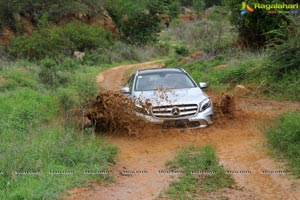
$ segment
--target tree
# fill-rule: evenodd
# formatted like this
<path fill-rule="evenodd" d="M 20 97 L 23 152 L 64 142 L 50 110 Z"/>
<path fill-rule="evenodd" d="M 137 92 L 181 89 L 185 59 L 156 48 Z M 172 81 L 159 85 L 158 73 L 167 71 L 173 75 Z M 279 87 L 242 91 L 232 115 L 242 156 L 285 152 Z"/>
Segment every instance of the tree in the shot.
<path fill-rule="evenodd" d="M 274 35 L 268 33 L 278 29 L 287 28 L 289 21 L 285 15 L 281 14 L 270 14 L 265 10 L 257 9 L 253 12 L 243 16 L 240 15 L 241 7 L 243 0 L 229 0 L 228 5 L 231 10 L 231 15 L 230 19 L 232 24 L 234 25 L 237 30 L 239 34 L 239 40 L 242 45 L 247 48 L 257 49 L 265 46 L 268 40 L 274 40 Z M 253 0 L 251 0 L 246 2 L 250 5 L 256 2 Z M 265 0 L 260 3 L 267 3 Z"/>
<path fill-rule="evenodd" d="M 122 39 L 132 44 L 138 44 L 138 45 L 156 41 L 158 37 L 158 33 L 160 32 L 160 20 L 157 15 L 151 15 L 150 13 L 144 12 L 134 12 L 127 15 L 127 19 L 124 19 L 122 23 L 121 23 L 119 27 L 121 35 L 121 39 Z"/>
<path fill-rule="evenodd" d="M 156 14 L 167 14 L 171 19 L 177 17 L 181 10 L 181 5 L 179 1 L 177 0 L 151 0 L 147 3 L 146 7 L 150 12 L 151 13 L 155 15 Z"/>
<path fill-rule="evenodd" d="M 167 1 L 169 0 L 158 1 L 160 0 L 145 0 L 141 1 L 127 0 L 106 0 L 104 4 L 105 8 L 113 19 L 117 26 L 122 40 L 132 44 L 142 45 L 147 43 L 156 41 L 161 28 L 160 25 L 161 22 L 157 14 L 169 12 Z"/>

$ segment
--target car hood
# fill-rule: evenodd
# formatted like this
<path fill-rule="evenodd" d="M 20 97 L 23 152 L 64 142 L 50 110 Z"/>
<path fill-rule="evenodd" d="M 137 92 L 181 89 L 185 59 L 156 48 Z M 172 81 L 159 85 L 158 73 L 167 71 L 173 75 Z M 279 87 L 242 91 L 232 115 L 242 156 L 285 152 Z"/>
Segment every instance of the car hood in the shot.
<path fill-rule="evenodd" d="M 142 101 L 146 101 L 148 98 L 151 103 L 154 106 L 174 105 L 181 104 L 198 104 L 202 101 L 209 97 L 199 88 L 198 87 L 194 88 L 176 89 L 164 91 L 145 91 L 139 92 L 141 91 L 135 91 L 133 97 Z"/>

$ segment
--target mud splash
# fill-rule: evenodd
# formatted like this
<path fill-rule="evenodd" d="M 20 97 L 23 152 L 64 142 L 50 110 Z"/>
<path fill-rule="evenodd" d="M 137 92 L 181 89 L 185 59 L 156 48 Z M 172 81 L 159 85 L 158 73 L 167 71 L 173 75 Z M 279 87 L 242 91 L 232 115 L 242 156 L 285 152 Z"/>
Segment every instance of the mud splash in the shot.
<path fill-rule="evenodd" d="M 150 126 L 150 125 L 147 121 L 140 117 L 134 114 L 135 106 L 134 102 L 127 98 L 126 96 L 119 92 L 113 91 L 106 91 L 100 92 L 97 96 L 94 101 L 88 103 L 88 107 L 86 116 L 92 123 L 95 127 L 97 132 L 103 132 L 116 134 L 120 134 L 137 135 L 142 128 Z"/>
<path fill-rule="evenodd" d="M 214 105 L 214 123 L 218 125 L 221 125 L 225 123 L 227 119 L 233 119 L 235 116 L 236 106 L 236 102 L 235 98 L 232 94 L 226 93 L 222 93 L 222 94 L 213 99 Z"/>
<path fill-rule="evenodd" d="M 145 133 L 144 129 L 151 130 L 155 127 L 160 129 L 163 126 L 158 126 L 150 123 L 143 118 L 136 115 L 135 112 L 137 108 L 136 103 L 137 101 L 139 106 L 139 112 L 145 113 L 150 111 L 151 107 L 151 103 L 144 99 L 137 98 L 134 102 L 123 94 L 115 91 L 108 90 L 100 92 L 94 100 L 88 103 L 87 109 L 85 117 L 89 119 L 96 129 L 97 132 L 103 132 L 113 134 L 124 134 L 136 136 Z M 218 96 L 214 102 L 215 122 L 216 124 L 221 125 L 228 119 L 232 119 L 234 117 L 235 109 L 235 99 L 233 95 L 227 93 L 223 93 L 219 96 Z M 167 92 L 161 89 L 154 92 L 158 97 L 155 101 L 164 101 L 168 100 Z M 149 134 L 149 131 L 146 132 Z"/>

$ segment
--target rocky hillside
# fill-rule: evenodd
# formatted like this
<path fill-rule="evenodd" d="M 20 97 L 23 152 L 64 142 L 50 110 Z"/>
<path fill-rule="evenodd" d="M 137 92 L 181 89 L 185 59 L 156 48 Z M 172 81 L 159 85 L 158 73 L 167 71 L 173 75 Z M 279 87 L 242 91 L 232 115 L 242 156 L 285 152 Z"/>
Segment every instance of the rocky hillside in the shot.
<path fill-rule="evenodd" d="M 102 28 L 108 30 L 113 33 L 114 37 L 117 38 L 119 34 L 118 33 L 116 26 L 113 20 L 107 11 L 102 7 L 98 9 L 97 13 L 92 15 L 88 12 L 75 12 L 68 15 L 64 16 L 56 22 L 57 21 L 52 21 L 53 24 L 62 25 L 62 26 L 70 22 L 78 21 L 83 22 L 89 24 L 98 24 Z M 21 35 L 19 34 L 31 35 L 33 30 L 35 29 L 38 23 L 37 20 L 32 19 L 31 15 L 21 12 L 17 12 L 12 14 L 12 20 L 14 21 L 14 25 L 5 24 L 1 26 L 0 35 L 0 45 L 10 45 L 10 40 L 13 35 Z"/>

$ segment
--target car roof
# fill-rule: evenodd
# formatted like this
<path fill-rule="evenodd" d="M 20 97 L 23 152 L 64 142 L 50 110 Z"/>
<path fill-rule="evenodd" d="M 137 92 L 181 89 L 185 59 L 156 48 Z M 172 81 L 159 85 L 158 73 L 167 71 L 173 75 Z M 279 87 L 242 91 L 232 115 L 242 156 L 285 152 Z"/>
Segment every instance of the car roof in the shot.
<path fill-rule="evenodd" d="M 184 71 L 182 69 L 178 68 L 152 68 L 150 69 L 138 70 L 138 74 L 140 75 L 144 75 L 156 73 L 184 73 Z"/>

